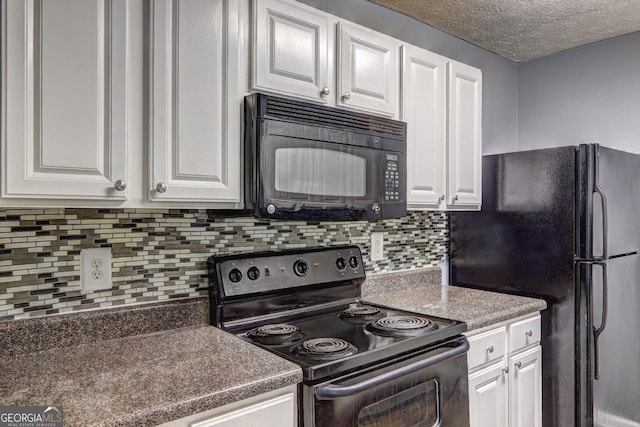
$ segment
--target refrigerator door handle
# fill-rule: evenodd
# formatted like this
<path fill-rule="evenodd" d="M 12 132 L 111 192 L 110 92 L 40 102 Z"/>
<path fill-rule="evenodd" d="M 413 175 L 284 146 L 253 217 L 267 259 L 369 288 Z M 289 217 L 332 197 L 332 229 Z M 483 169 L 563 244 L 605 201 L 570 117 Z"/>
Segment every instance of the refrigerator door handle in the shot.
<path fill-rule="evenodd" d="M 594 357 L 593 361 L 594 365 L 594 379 L 599 380 L 599 342 L 598 344 L 599 337 L 605 328 L 607 320 L 608 294 L 607 287 L 608 289 L 607 278 L 608 277 L 607 270 L 607 266 L 606 262 L 599 262 L 597 261 L 592 264 L 602 266 L 603 281 L 602 279 L 602 308 L 601 321 L 598 327 L 594 325 L 592 326 L 594 347 Z M 590 292 L 591 300 L 593 302 L 593 285 Z"/>
<path fill-rule="evenodd" d="M 593 194 L 598 194 L 600 198 L 601 202 L 602 212 L 602 226 L 603 230 L 602 239 L 602 249 L 603 251 L 602 256 L 598 257 L 593 256 L 595 260 L 606 260 L 608 256 L 608 230 L 607 207 L 607 199 L 605 193 L 600 186 L 599 181 L 599 157 L 597 151 L 595 157 L 594 173 L 595 177 L 594 176 Z"/>

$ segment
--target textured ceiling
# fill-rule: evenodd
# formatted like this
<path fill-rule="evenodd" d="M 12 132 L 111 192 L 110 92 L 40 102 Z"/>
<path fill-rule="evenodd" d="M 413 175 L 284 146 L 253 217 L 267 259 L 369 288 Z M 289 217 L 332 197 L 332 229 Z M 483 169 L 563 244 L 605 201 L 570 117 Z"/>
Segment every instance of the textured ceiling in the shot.
<path fill-rule="evenodd" d="M 370 0 L 413 17 L 441 30 L 477 45 L 514 61 L 520 62 L 590 43 L 640 30 L 640 0 Z"/>

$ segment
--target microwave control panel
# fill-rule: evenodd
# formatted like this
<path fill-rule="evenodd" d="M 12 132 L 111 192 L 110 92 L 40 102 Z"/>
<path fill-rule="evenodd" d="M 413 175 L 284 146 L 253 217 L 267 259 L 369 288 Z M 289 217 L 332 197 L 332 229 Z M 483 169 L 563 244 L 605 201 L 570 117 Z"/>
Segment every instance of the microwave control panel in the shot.
<path fill-rule="evenodd" d="M 394 154 L 386 154 L 386 165 L 384 175 L 385 184 L 384 189 L 384 201 L 399 201 L 402 197 L 400 194 L 400 179 L 398 167 L 398 156 Z"/>

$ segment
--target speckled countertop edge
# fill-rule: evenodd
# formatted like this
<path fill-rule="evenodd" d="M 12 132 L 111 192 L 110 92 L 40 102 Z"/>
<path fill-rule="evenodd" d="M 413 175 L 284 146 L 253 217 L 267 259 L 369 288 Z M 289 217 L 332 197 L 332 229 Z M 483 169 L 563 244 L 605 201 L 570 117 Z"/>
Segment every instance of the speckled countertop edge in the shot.
<path fill-rule="evenodd" d="M 141 306 L 126 310 L 103 310 L 12 322 L 0 326 L 0 340 L 12 339 L 11 351 L 6 351 L 0 358 L 0 402 L 4 405 L 63 405 L 65 426 L 151 426 L 188 416 L 301 382 L 302 374 L 300 367 L 208 324 L 208 300 L 199 298 L 185 301 Z M 15 337 L 24 332 L 29 333 L 21 341 Z M 40 335 L 51 333 L 49 338 Z M 197 314 L 189 316 L 193 309 Z"/>
<path fill-rule="evenodd" d="M 546 301 L 539 299 L 441 284 L 441 273 L 439 268 L 426 268 L 392 273 L 381 274 L 368 277 L 362 286 L 362 296 L 364 301 L 385 305 L 419 313 L 465 322 L 469 331 L 537 312 L 546 309 Z"/>

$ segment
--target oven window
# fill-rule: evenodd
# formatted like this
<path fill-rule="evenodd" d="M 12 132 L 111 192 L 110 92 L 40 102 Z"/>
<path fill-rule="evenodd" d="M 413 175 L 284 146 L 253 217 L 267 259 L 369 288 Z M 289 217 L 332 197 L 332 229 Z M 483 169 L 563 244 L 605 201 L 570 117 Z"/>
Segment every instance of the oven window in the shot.
<path fill-rule="evenodd" d="M 275 189 L 282 192 L 312 195 L 344 197 L 364 197 L 367 193 L 367 159 L 357 155 L 345 152 L 318 148 L 296 147 L 275 149 Z"/>
<path fill-rule="evenodd" d="M 432 427 L 440 424 L 439 403 L 439 393 L 437 380 L 433 379 L 363 408 L 359 415 L 357 427 Z"/>

